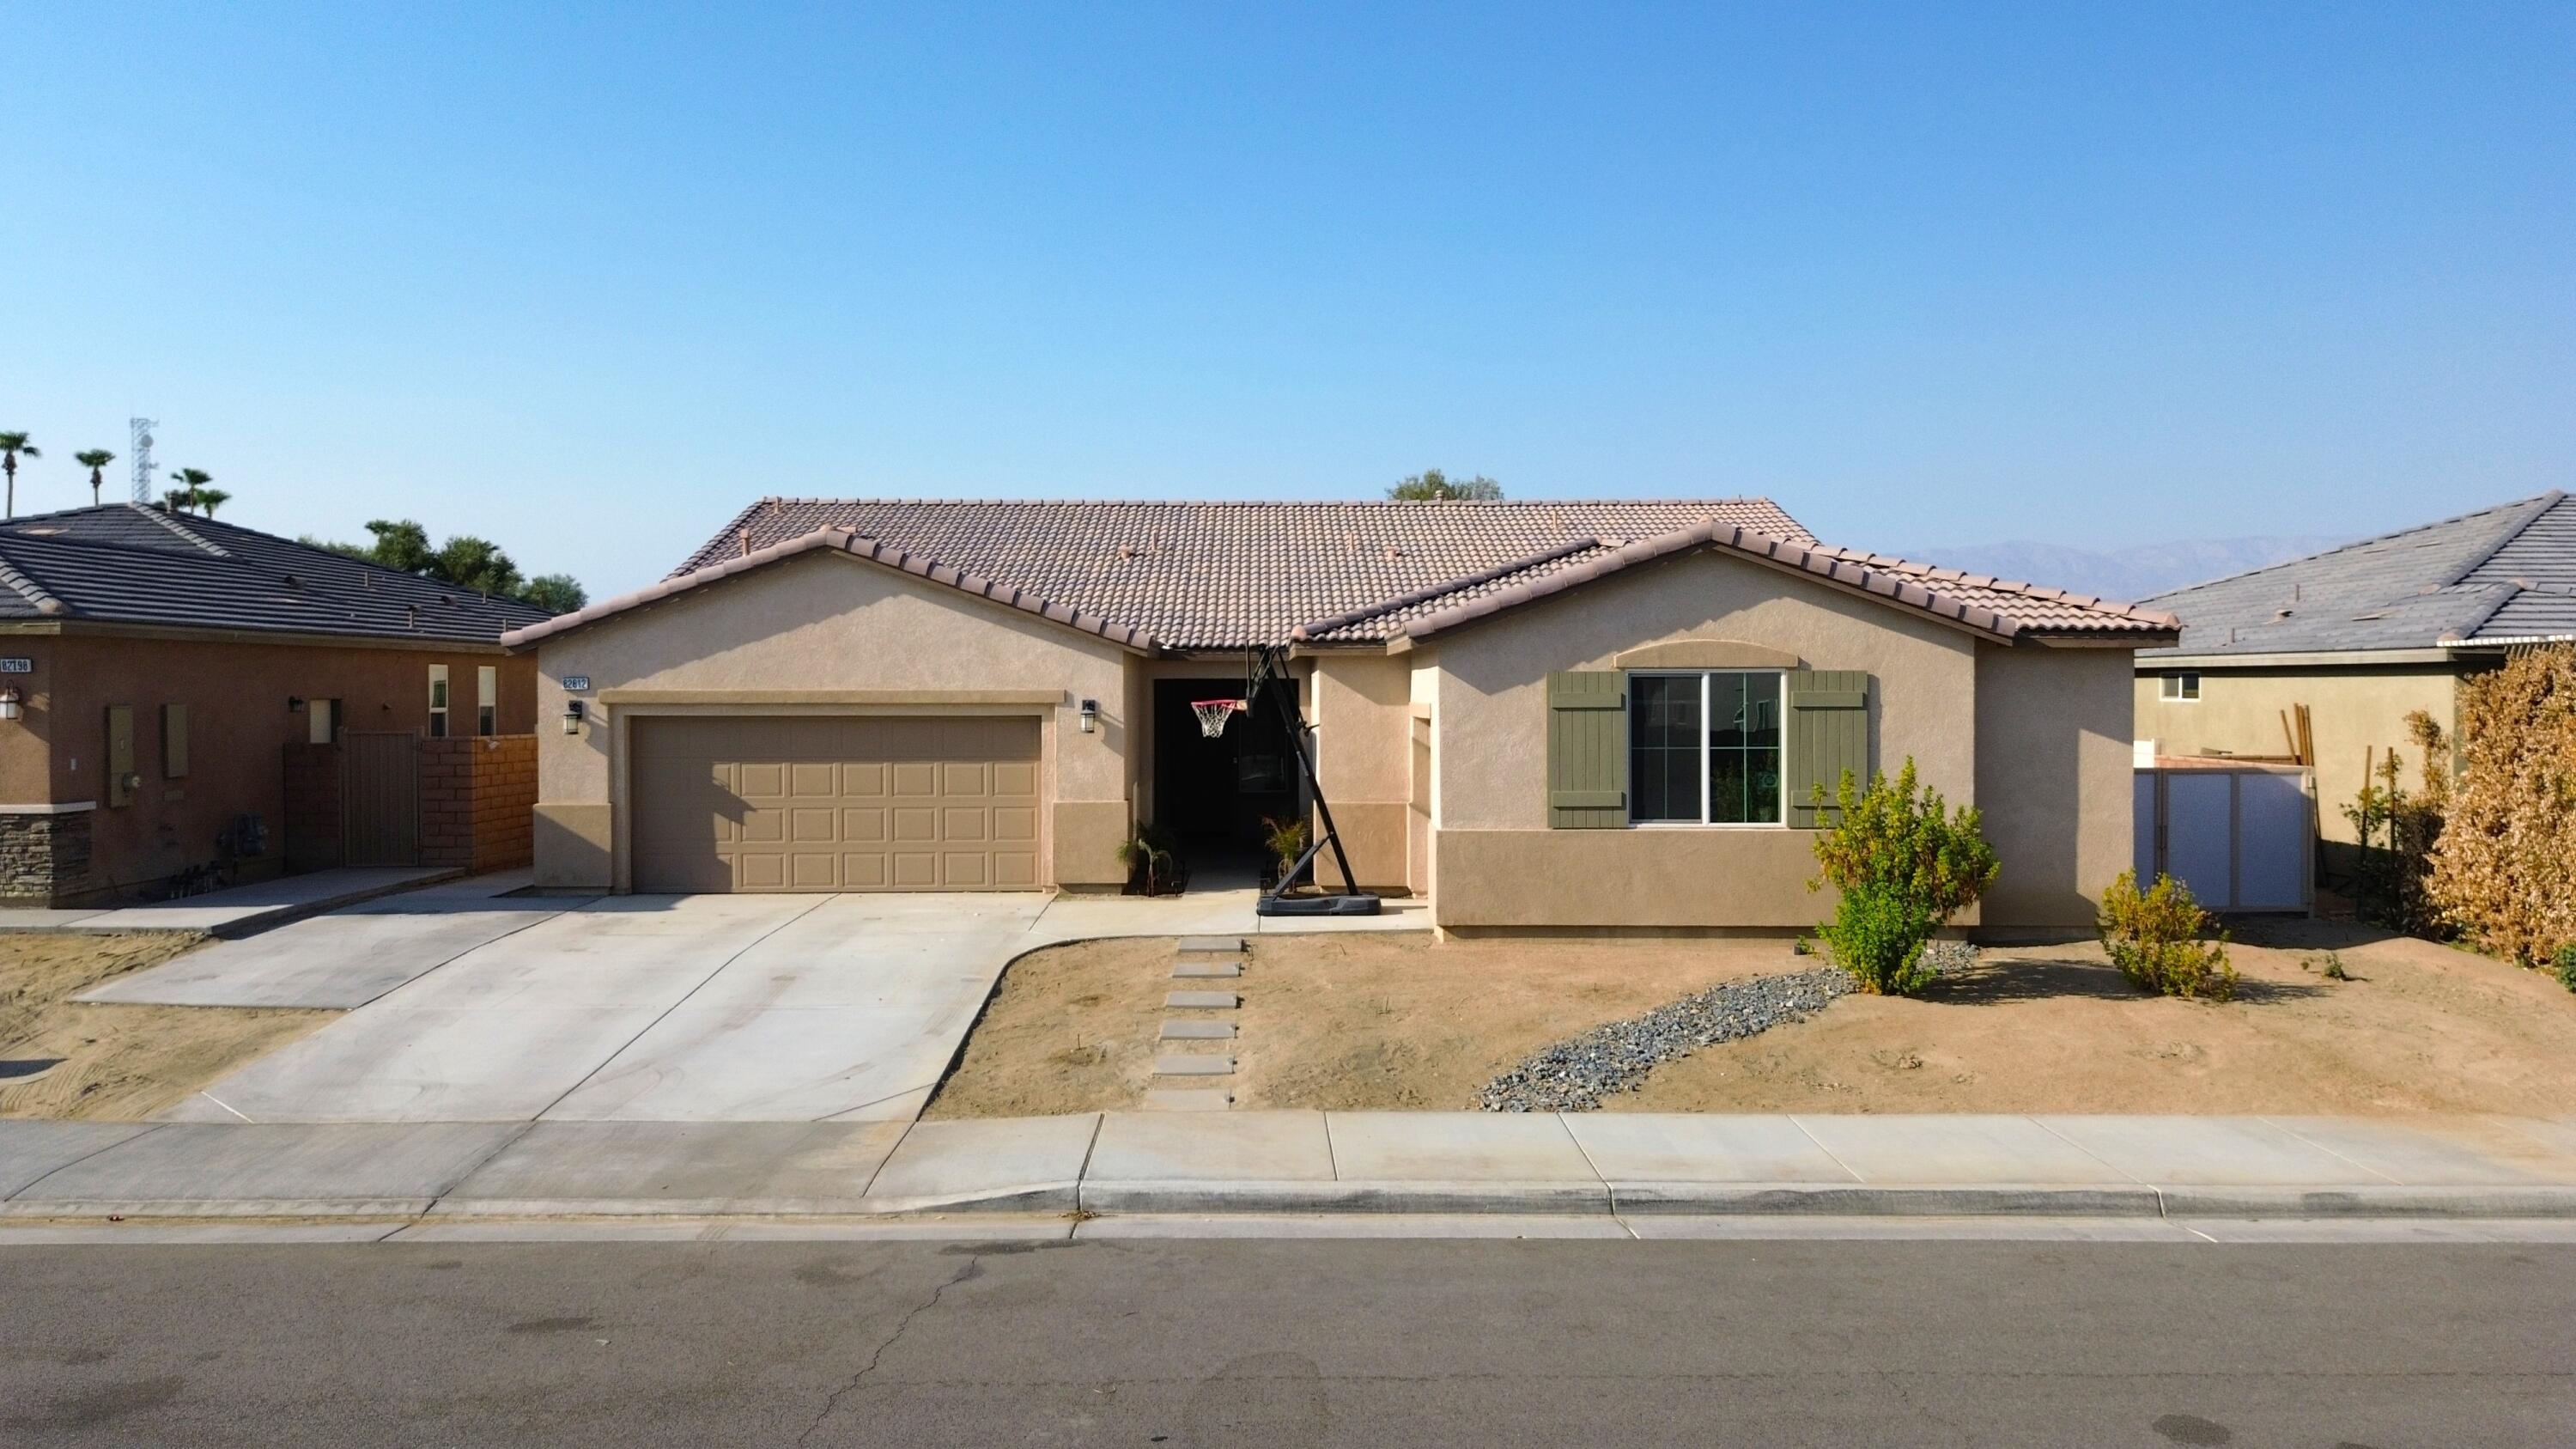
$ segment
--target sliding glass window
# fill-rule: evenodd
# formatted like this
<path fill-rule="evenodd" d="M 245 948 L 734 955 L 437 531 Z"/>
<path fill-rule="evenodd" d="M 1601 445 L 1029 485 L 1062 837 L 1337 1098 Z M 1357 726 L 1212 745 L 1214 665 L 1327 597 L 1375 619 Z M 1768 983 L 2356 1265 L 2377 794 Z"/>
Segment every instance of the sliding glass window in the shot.
<path fill-rule="evenodd" d="M 1783 675 L 1777 671 L 1633 672 L 1629 678 L 1631 820 L 1640 824 L 1779 824 L 1783 819 L 1782 734 Z"/>

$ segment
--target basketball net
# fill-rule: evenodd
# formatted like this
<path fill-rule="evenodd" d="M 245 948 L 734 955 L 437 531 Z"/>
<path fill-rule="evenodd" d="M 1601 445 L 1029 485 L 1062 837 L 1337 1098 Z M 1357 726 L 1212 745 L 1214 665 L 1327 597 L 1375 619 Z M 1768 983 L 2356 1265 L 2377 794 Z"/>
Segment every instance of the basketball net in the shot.
<path fill-rule="evenodd" d="M 1196 715 L 1204 736 L 1211 738 L 1222 737 L 1229 723 L 1231 714 L 1246 707 L 1246 702 L 1239 698 L 1192 701 L 1191 707 Z"/>

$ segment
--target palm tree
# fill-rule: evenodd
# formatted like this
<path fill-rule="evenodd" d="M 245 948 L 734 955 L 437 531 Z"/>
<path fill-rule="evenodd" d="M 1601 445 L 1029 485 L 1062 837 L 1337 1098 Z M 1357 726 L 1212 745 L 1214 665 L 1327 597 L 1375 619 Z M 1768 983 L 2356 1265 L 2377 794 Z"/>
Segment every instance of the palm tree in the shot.
<path fill-rule="evenodd" d="M 6 480 L 6 516 L 14 518 L 14 485 L 20 457 L 37 458 L 42 457 L 41 450 L 30 443 L 28 432 L 0 432 L 0 468 L 5 468 Z"/>
<path fill-rule="evenodd" d="M 228 501 L 231 496 L 226 490 L 200 487 L 193 490 L 193 500 L 204 516 L 211 519 L 219 506 Z"/>
<path fill-rule="evenodd" d="M 75 454 L 75 462 L 90 469 L 94 506 L 100 503 L 103 484 L 103 469 L 115 460 L 116 455 L 105 449 L 92 449 Z"/>
<path fill-rule="evenodd" d="M 195 508 L 206 486 L 214 481 L 213 475 L 199 468 L 182 468 L 174 470 L 174 479 L 179 486 L 165 492 L 164 499 L 165 505 L 175 512 Z"/>

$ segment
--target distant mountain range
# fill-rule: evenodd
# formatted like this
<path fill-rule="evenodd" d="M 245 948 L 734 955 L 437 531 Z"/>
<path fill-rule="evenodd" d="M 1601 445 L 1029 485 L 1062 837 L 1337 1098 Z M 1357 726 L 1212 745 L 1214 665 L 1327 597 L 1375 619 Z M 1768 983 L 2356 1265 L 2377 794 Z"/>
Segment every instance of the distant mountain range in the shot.
<path fill-rule="evenodd" d="M 1931 548 L 1907 556 L 1999 577 L 2131 601 L 2320 552 L 2352 540 L 2331 536 L 2261 536 L 2164 542 L 2103 551 L 2024 541 Z"/>

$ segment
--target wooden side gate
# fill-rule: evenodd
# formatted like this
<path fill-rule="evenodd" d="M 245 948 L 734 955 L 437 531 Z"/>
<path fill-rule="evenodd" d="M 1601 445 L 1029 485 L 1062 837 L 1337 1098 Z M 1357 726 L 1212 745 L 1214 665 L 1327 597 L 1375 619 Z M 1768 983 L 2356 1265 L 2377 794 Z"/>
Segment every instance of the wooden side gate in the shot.
<path fill-rule="evenodd" d="M 412 732 L 351 732 L 341 734 L 342 772 L 341 786 L 343 862 L 355 866 L 416 865 L 419 861 L 419 736 Z"/>

